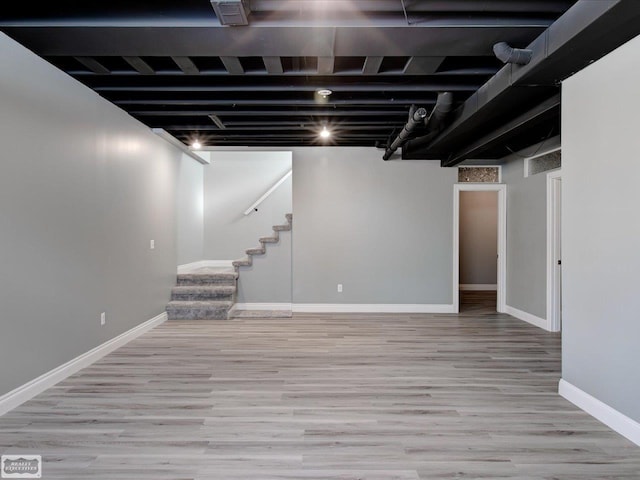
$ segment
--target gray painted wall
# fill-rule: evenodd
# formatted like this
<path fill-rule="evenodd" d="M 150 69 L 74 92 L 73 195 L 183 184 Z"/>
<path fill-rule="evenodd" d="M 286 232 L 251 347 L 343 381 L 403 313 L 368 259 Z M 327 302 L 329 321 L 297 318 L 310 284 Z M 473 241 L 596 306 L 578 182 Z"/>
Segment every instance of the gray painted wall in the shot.
<path fill-rule="evenodd" d="M 267 244 L 267 254 L 253 257 L 253 265 L 249 267 L 241 267 L 238 283 L 237 303 L 292 303 L 292 231 L 288 232 L 280 232 L 280 241 L 276 244 Z M 260 246 L 256 241 L 256 246 Z"/>
<path fill-rule="evenodd" d="M 502 178 L 507 187 L 507 258 L 506 301 L 507 305 L 544 319 L 546 315 L 546 174 L 540 174 L 524 178 L 524 159 L 512 155 L 502 167 Z M 527 154 L 526 150 L 520 154 Z"/>
<path fill-rule="evenodd" d="M 163 312 L 175 279 L 176 257 L 176 194 L 178 165 L 182 154 L 142 125 L 79 83 L 0 33 L 0 57 L 7 68 L 0 68 L 0 143 L 2 147 L 0 176 L 0 396 L 133 327 Z M 107 326 L 98 325 L 101 311 L 107 312 Z M 155 239 L 156 250 L 149 250 L 150 239 Z"/>
<path fill-rule="evenodd" d="M 563 82 L 562 110 L 563 162 L 563 227 L 563 378 L 572 384 L 636 421 L 640 421 L 640 348 L 640 298 L 637 279 L 640 268 L 640 224 L 638 220 L 640 165 L 638 158 L 640 147 L 638 128 L 640 121 L 640 97 L 637 92 L 640 81 L 640 36 Z M 609 85 L 612 78 L 616 81 L 615 88 L 608 88 L 603 96 L 603 86 Z"/>
<path fill-rule="evenodd" d="M 452 304 L 452 244 L 453 188 L 457 175 L 456 169 L 441 169 L 438 162 L 382 161 L 382 151 L 372 148 L 353 148 L 320 147 L 293 149 L 293 198 L 294 212 L 293 255 L 294 303 L 419 304 Z M 343 283 L 344 293 L 337 293 L 337 283 Z"/>
<path fill-rule="evenodd" d="M 178 178 L 178 192 L 177 199 L 178 205 L 177 256 L 178 265 L 182 265 L 203 260 L 204 244 L 204 169 L 202 164 L 183 154 L 179 167 Z"/>
<path fill-rule="evenodd" d="M 460 196 L 459 241 L 460 269 L 459 284 L 497 284 L 498 204 L 498 193 L 483 191 L 461 191 Z"/>
<path fill-rule="evenodd" d="M 206 260 L 231 260 L 243 257 L 246 249 L 259 246 L 258 238 L 271 235 L 273 225 L 286 223 L 285 214 L 292 212 L 292 186 L 291 177 L 276 190 L 259 208 L 258 212 L 245 216 L 243 212 L 267 191 L 292 168 L 291 152 L 247 151 L 219 151 L 211 152 L 211 164 L 204 167 L 204 256 Z"/>

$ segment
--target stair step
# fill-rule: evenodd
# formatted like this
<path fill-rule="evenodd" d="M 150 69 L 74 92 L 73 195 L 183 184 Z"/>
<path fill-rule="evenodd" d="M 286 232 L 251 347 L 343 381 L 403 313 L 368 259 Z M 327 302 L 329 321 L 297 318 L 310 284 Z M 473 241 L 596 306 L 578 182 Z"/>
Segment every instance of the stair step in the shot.
<path fill-rule="evenodd" d="M 246 266 L 250 266 L 252 265 L 252 261 L 251 257 L 246 257 L 248 258 L 235 260 L 232 263 L 234 267 Z"/>
<path fill-rule="evenodd" d="M 274 231 L 290 231 L 291 229 L 291 225 L 289 224 L 285 224 L 287 225 L 276 225 L 272 227 Z"/>
<path fill-rule="evenodd" d="M 292 224 L 292 220 L 293 214 L 291 213 L 287 213 L 289 214 L 285 214 L 285 216 L 287 219 L 288 223 Z"/>
<path fill-rule="evenodd" d="M 229 271 L 230 272 L 206 273 L 194 273 L 178 274 L 177 279 L 177 285 L 235 285 L 238 276 L 237 272 Z"/>
<path fill-rule="evenodd" d="M 266 253 L 266 249 L 263 247 L 257 247 L 255 248 L 251 248 L 246 250 L 245 253 L 248 255 L 262 255 Z"/>
<path fill-rule="evenodd" d="M 235 285 L 217 285 L 211 286 L 205 285 L 201 286 L 186 285 L 182 286 L 177 286 L 172 289 L 171 301 L 198 301 L 219 300 L 232 301 L 236 292 L 236 288 Z"/>
<path fill-rule="evenodd" d="M 172 301 L 167 304 L 166 310 L 169 320 L 198 320 L 221 319 L 228 319 L 228 312 L 233 305 L 233 301 Z"/>
<path fill-rule="evenodd" d="M 271 236 L 273 237 L 263 237 L 259 239 L 259 242 L 263 244 L 274 243 L 278 243 L 279 241 L 279 237 L 275 236 Z"/>

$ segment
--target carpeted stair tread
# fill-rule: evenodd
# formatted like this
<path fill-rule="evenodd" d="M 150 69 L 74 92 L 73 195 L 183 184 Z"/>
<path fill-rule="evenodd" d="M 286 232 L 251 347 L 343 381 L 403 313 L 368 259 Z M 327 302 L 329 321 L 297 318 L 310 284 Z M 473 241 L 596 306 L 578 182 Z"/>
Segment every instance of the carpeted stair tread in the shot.
<path fill-rule="evenodd" d="M 262 255 L 266 253 L 266 249 L 263 247 L 257 247 L 255 248 L 251 248 L 246 250 L 245 253 L 248 255 Z"/>
<path fill-rule="evenodd" d="M 276 232 L 283 231 L 289 231 L 291 230 L 291 226 L 290 224 L 286 224 L 284 225 L 275 225 L 272 227 L 274 231 L 278 231 Z"/>
<path fill-rule="evenodd" d="M 247 257 L 247 258 L 235 260 L 232 263 L 234 267 L 246 266 L 250 266 L 252 265 L 252 261 L 251 257 Z"/>
<path fill-rule="evenodd" d="M 229 311 L 233 305 L 233 301 L 170 301 L 166 308 L 169 320 L 188 319 L 227 319 Z"/>
<path fill-rule="evenodd" d="M 279 241 L 279 237 L 275 236 L 271 236 L 273 237 L 263 237 L 259 239 L 259 242 L 263 244 L 270 243 L 278 243 Z"/>
<path fill-rule="evenodd" d="M 194 273 L 178 274 L 177 279 L 177 285 L 203 285 L 207 284 L 226 285 L 234 285 L 238 276 L 237 272 L 231 271 L 230 272 L 210 273 Z"/>
<path fill-rule="evenodd" d="M 173 288 L 171 300 L 176 301 L 194 301 L 225 300 L 229 301 L 233 300 L 237 288 L 233 285 L 181 285 Z"/>

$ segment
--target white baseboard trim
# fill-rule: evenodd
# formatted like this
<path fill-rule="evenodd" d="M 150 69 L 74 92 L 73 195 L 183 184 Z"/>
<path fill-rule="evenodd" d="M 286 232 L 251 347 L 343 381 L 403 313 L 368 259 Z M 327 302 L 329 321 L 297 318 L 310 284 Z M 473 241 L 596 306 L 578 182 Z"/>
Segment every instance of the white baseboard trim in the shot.
<path fill-rule="evenodd" d="M 606 404 L 563 379 L 560 379 L 558 393 L 567 400 L 637 445 L 640 446 L 640 423 L 630 418 Z"/>
<path fill-rule="evenodd" d="M 505 313 L 543 329 L 549 331 L 548 324 L 547 320 L 541 318 L 529 313 L 515 308 L 505 304 L 504 314 Z"/>
<path fill-rule="evenodd" d="M 497 284 L 459 284 L 459 291 L 497 291 Z"/>
<path fill-rule="evenodd" d="M 449 304 L 293 304 L 292 308 L 293 312 L 300 313 L 455 313 L 454 305 Z"/>
<path fill-rule="evenodd" d="M 224 268 L 228 267 L 231 268 L 234 266 L 232 264 L 233 260 L 201 260 L 203 261 L 194 262 L 187 264 L 179 265 L 177 268 L 178 275 L 179 274 L 189 273 L 197 269 L 207 267 L 212 267 L 217 268 L 221 267 Z"/>
<path fill-rule="evenodd" d="M 235 310 L 258 311 L 281 311 L 279 310 L 292 311 L 292 303 L 237 303 L 233 306 Z"/>
<path fill-rule="evenodd" d="M 7 393 L 0 397 L 0 417 L 15 408 L 82 369 L 92 364 L 101 358 L 112 352 L 151 329 L 167 320 L 167 314 L 165 312 L 131 329 L 87 352 Z"/>

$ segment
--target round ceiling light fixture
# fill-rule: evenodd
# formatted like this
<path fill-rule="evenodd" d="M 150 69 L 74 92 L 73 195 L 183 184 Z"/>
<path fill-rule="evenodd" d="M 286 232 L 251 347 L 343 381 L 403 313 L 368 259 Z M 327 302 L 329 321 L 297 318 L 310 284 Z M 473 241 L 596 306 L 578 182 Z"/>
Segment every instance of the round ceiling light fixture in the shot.
<path fill-rule="evenodd" d="M 321 132 L 320 131 L 320 136 L 324 139 L 326 139 L 330 137 L 331 133 L 327 128 L 326 126 L 323 126 L 323 128 Z"/>
<path fill-rule="evenodd" d="M 201 144 L 198 140 L 195 140 L 191 145 L 193 149 L 197 150 L 201 149 L 202 145 Z"/>
<path fill-rule="evenodd" d="M 332 90 L 328 89 L 324 88 L 326 89 L 319 89 L 315 92 L 319 95 L 325 98 L 329 96 L 333 93 Z"/>

